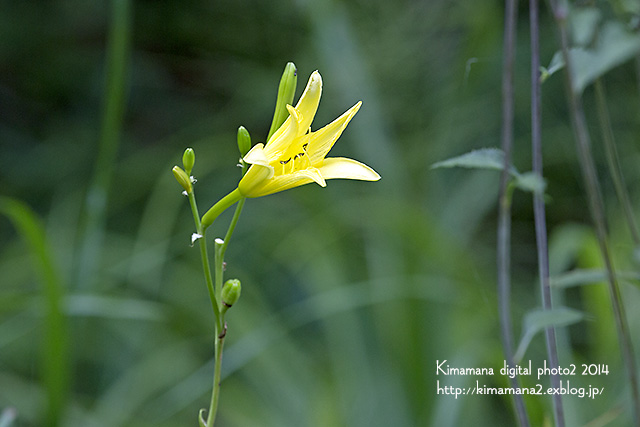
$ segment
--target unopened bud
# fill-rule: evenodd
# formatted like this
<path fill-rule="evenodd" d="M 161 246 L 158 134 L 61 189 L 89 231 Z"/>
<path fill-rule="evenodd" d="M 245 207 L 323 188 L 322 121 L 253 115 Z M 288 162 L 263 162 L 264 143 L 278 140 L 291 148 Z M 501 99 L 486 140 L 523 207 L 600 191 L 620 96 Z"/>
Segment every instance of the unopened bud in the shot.
<path fill-rule="evenodd" d="M 192 170 L 195 163 L 195 153 L 193 149 L 192 148 L 188 148 L 184 151 L 183 158 L 183 166 L 188 176 L 191 175 Z"/>
<path fill-rule="evenodd" d="M 249 133 L 245 127 L 239 126 L 237 134 L 237 142 L 239 151 L 242 158 L 248 153 L 251 148 L 251 138 Z"/>
<path fill-rule="evenodd" d="M 272 124 L 268 134 L 267 141 L 285 121 L 289 115 L 286 106 L 293 104 L 297 83 L 297 71 L 294 63 L 289 62 L 285 67 L 280 83 L 278 93 Z"/>
<path fill-rule="evenodd" d="M 192 184 L 190 179 L 186 172 L 178 166 L 174 166 L 172 170 L 175 177 L 178 182 L 184 189 L 187 193 L 191 193 L 192 189 Z"/>
<path fill-rule="evenodd" d="M 231 279 L 226 281 L 222 289 L 222 294 L 223 310 L 225 311 L 236 303 L 240 297 L 241 293 L 241 282 L 237 279 Z"/>

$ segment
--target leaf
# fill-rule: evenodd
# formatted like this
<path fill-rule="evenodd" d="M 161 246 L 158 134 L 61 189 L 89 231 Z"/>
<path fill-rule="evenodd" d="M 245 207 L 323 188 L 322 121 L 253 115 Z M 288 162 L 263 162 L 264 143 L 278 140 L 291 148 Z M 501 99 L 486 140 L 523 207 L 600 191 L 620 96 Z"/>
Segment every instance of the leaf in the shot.
<path fill-rule="evenodd" d="M 572 64 L 573 76 L 573 91 L 579 94 L 591 83 L 614 68 L 636 56 L 640 51 L 640 35 L 629 32 L 624 25 L 618 22 L 610 21 L 603 25 L 594 48 L 588 49 L 581 47 L 575 47 L 569 50 L 569 57 Z M 556 52 L 548 68 L 542 70 L 541 80 L 543 81 L 558 70 L 564 67 L 564 59 L 561 52 Z"/>
<path fill-rule="evenodd" d="M 541 74 L 540 79 L 543 84 L 547 78 L 554 74 L 558 71 L 564 68 L 564 61 L 563 56 L 561 51 L 557 51 L 554 55 L 548 67 L 547 68 L 541 67 Z"/>
<path fill-rule="evenodd" d="M 570 19 L 572 38 L 576 45 L 585 46 L 592 42 L 595 36 L 601 17 L 601 11 L 596 7 L 576 7 L 571 10 Z"/>
<path fill-rule="evenodd" d="M 566 288 L 570 287 L 595 284 L 603 282 L 607 280 L 607 273 L 605 270 L 593 269 L 576 269 L 550 278 L 550 285 L 556 287 Z M 640 274 L 632 272 L 618 272 L 616 275 L 618 279 L 634 281 L 640 280 Z"/>
<path fill-rule="evenodd" d="M 595 49 L 591 50 L 579 49 L 581 48 L 572 49 L 570 53 L 570 58 L 573 64 L 574 76 L 573 90 L 577 93 L 581 93 L 586 87 L 598 78 L 617 66 L 631 59 L 640 52 L 640 35 L 635 35 L 629 32 L 621 23 L 615 22 L 608 22 L 602 29 Z"/>
<path fill-rule="evenodd" d="M 584 313 L 567 307 L 559 307 L 549 310 L 537 309 L 529 312 L 525 316 L 523 326 L 523 332 L 521 340 L 514 357 L 517 363 L 522 359 L 531 341 L 537 333 L 551 327 L 561 327 L 570 325 L 576 323 L 584 318 Z"/>
<path fill-rule="evenodd" d="M 584 269 L 578 269 L 556 276 L 550 278 L 550 286 L 566 288 L 567 287 L 572 287 L 582 285 L 595 284 L 606 280 L 606 273 L 604 270 Z"/>
<path fill-rule="evenodd" d="M 466 153 L 462 155 L 438 162 L 432 165 L 430 169 L 461 167 L 466 168 L 479 169 L 502 170 L 504 166 L 504 154 L 502 150 L 494 148 L 483 148 Z M 509 166 L 509 172 L 513 175 L 517 175 L 518 173 L 516 169 L 512 166 Z"/>
<path fill-rule="evenodd" d="M 517 188 L 524 191 L 535 193 L 543 194 L 545 190 L 546 186 L 545 180 L 536 173 L 532 172 L 528 172 L 516 175 L 514 182 Z"/>

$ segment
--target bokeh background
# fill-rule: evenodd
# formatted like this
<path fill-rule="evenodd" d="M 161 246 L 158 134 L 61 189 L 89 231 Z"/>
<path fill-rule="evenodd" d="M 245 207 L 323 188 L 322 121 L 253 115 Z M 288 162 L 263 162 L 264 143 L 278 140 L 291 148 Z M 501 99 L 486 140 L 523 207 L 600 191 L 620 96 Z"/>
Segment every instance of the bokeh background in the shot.
<path fill-rule="evenodd" d="M 0 1 L 0 192 L 15 218 L 0 215 L 0 422 L 13 426 L 195 426 L 199 408 L 208 407 L 212 373 L 212 317 L 197 250 L 189 246 L 193 225 L 188 205 L 170 171 L 187 146 L 196 149 L 197 198 L 202 211 L 234 187 L 239 177 L 235 131 L 243 124 L 256 142 L 263 141 L 270 125 L 280 74 L 289 60 L 298 65 L 298 95 L 316 68 L 324 75 L 324 93 L 313 129 L 325 125 L 360 99 L 364 105 L 330 154 L 360 159 L 383 175 L 381 182 L 330 181 L 325 189 L 312 185 L 247 202 L 226 257 L 227 275 L 243 281 L 242 299 L 228 314 L 219 426 L 515 426 L 510 396 L 455 396 L 438 394 L 436 386 L 507 386 L 499 334 L 496 293 L 496 214 L 499 172 L 429 168 L 433 163 L 474 149 L 500 146 L 503 3 L 499 1 L 364 1 L 150 0 L 128 1 Z M 543 85 L 543 136 L 552 273 L 600 266 L 580 176 L 560 72 Z M 605 285 L 597 284 L 558 291 L 557 302 L 585 313 L 585 320 L 559 331 L 560 364 L 607 363 L 610 374 L 575 380 L 575 385 L 605 387 L 604 395 L 594 400 L 565 396 L 568 425 L 629 425 L 628 392 Z M 605 84 L 625 178 L 636 212 L 640 198 L 638 78 L 633 60 L 607 72 Z M 516 191 L 513 202 L 513 331 L 517 341 L 525 313 L 540 307 L 531 194 Z M 529 33 L 526 2 L 521 2 L 518 27 L 514 164 L 520 171 L 530 170 Z M 609 220 L 615 263 L 622 269 L 633 272 L 633 246 L 607 174 L 591 92 L 584 97 Z M 525 400 L 534 425 L 550 425 L 553 418 L 549 396 L 531 396 Z M 548 64 L 559 45 L 552 19 L 542 7 L 542 63 Z M 437 359 L 455 367 L 493 367 L 495 376 L 436 376 Z M 637 283 L 622 283 L 634 340 L 640 327 Z M 525 356 L 537 368 L 546 356 L 543 338 L 537 335 Z M 209 237 L 223 234 L 231 215 L 224 214 Z M 601 2 L 603 14 L 617 15 L 616 2 Z M 524 384 L 549 383 L 534 376 L 523 378 Z M 46 242 L 40 247 L 36 223 L 41 225 Z"/>

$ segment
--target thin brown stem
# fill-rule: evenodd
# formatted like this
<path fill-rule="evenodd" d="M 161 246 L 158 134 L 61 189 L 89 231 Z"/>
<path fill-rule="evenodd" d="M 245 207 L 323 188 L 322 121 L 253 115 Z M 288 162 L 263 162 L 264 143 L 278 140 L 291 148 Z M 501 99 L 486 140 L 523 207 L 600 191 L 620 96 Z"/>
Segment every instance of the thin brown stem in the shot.
<path fill-rule="evenodd" d="M 513 73 L 515 54 L 515 37 L 517 10 L 515 0 L 506 0 L 503 67 L 502 82 L 502 106 L 503 110 L 501 139 L 504 156 L 504 165 L 500 182 L 500 193 L 498 213 L 497 248 L 498 294 L 501 331 L 502 340 L 506 362 L 511 366 L 515 365 L 513 354 L 512 327 L 510 308 L 510 251 L 511 229 L 511 195 L 509 189 L 511 154 L 513 138 L 514 97 L 513 80 Z M 517 418 L 520 426 L 529 426 L 529 421 L 525 405 L 521 395 L 514 395 L 514 401 Z M 510 378 L 511 385 L 515 388 L 519 387 L 518 378 Z"/>
<path fill-rule="evenodd" d="M 542 138 L 541 133 L 541 85 L 539 73 L 540 67 L 539 44 L 539 21 L 538 14 L 539 6 L 537 0 L 530 0 L 529 4 L 530 8 L 531 65 L 531 119 L 532 141 L 532 162 L 533 172 L 542 178 L 543 172 Z M 546 217 L 544 198 L 544 194 L 536 191 L 533 196 L 534 210 L 534 217 L 538 258 L 539 277 L 543 309 L 550 311 L 553 307 L 549 277 L 549 262 Z M 551 326 L 545 329 L 545 334 L 548 360 L 552 371 L 558 371 L 559 361 L 557 348 L 555 327 Z M 561 395 L 555 393 L 552 397 L 554 412 L 555 425 L 561 427 L 565 425 L 563 404 Z M 560 388 L 560 376 L 556 374 L 550 377 L 552 388 Z"/>
<path fill-rule="evenodd" d="M 591 151 L 591 143 L 583 107 L 581 94 L 574 89 L 573 79 L 574 73 L 569 50 L 569 41 L 566 27 L 567 9 L 558 7 L 554 0 L 549 0 L 559 31 L 562 54 L 565 62 L 565 76 L 567 83 L 569 107 L 583 179 L 586 190 L 589 208 L 595 228 L 600 250 L 606 270 L 614 317 L 623 360 L 626 368 L 631 390 L 634 425 L 640 426 L 640 395 L 638 391 L 638 381 L 635 366 L 635 358 L 630 336 L 629 329 L 608 243 L 603 201 L 601 197 L 595 165 Z"/>

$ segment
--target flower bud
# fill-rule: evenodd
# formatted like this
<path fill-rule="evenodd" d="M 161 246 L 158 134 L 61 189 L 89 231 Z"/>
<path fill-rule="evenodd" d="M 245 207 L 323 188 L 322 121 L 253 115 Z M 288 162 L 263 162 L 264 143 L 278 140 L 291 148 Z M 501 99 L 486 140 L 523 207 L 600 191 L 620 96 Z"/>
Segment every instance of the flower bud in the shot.
<path fill-rule="evenodd" d="M 192 148 L 188 148 L 184 151 L 183 158 L 183 166 L 188 176 L 191 175 L 192 170 L 195 163 L 195 153 L 193 149 Z"/>
<path fill-rule="evenodd" d="M 184 188 L 187 193 L 191 193 L 192 189 L 192 186 L 190 178 L 184 170 L 177 166 L 173 167 L 172 171 L 176 179 L 180 185 Z"/>
<path fill-rule="evenodd" d="M 249 133 L 245 127 L 239 126 L 237 134 L 237 142 L 239 151 L 242 158 L 248 153 L 251 148 L 251 138 Z"/>
<path fill-rule="evenodd" d="M 223 311 L 225 311 L 236 303 L 240 297 L 241 293 L 241 282 L 236 279 L 231 279 L 226 281 L 222 289 L 222 293 Z"/>
<path fill-rule="evenodd" d="M 285 67 L 280 83 L 278 93 L 275 110 L 271 127 L 268 134 L 267 141 L 285 121 L 289 115 L 286 105 L 293 105 L 293 101 L 297 84 L 297 71 L 294 63 L 289 62 Z"/>

